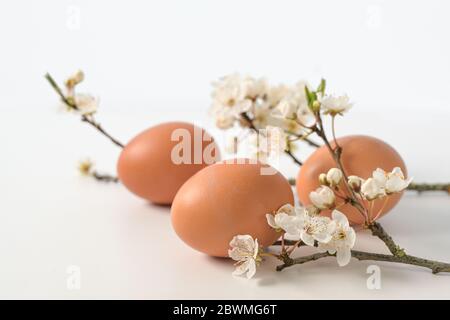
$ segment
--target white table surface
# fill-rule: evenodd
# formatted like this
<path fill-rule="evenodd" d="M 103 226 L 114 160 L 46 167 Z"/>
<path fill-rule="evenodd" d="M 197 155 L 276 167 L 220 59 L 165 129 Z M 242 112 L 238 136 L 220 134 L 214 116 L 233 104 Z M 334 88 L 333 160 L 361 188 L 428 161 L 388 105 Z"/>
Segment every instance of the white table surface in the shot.
<path fill-rule="evenodd" d="M 74 116 L 57 114 L 44 105 L 33 111 L 3 111 L 0 118 L 0 137 L 2 142 L 0 162 L 0 298 L 60 298 L 65 299 L 92 298 L 259 299 L 316 299 L 355 298 L 359 299 L 408 298 L 450 298 L 450 274 L 432 275 L 427 269 L 386 263 L 376 263 L 381 269 L 381 290 L 368 290 L 366 268 L 373 263 L 353 261 L 347 267 L 339 268 L 334 259 L 329 258 L 287 269 L 280 273 L 273 271 L 277 262 L 268 260 L 258 269 L 256 277 L 249 281 L 231 276 L 232 262 L 226 259 L 211 258 L 191 249 L 177 237 L 171 227 L 169 208 L 153 206 L 129 193 L 121 184 L 102 184 L 78 174 L 76 164 L 79 159 L 89 155 L 95 161 L 100 171 L 113 172 L 119 150 Z M 410 172 L 419 181 L 450 181 L 448 134 L 449 112 L 401 115 L 381 113 L 365 113 L 363 108 L 355 108 L 337 125 L 340 134 L 363 133 L 378 136 L 395 146 L 404 157 Z M 450 196 L 438 193 L 418 195 L 407 193 L 397 207 L 381 221 L 397 242 L 414 255 L 450 261 Z M 98 119 L 120 139 L 125 141 L 140 131 L 163 120 L 177 119 L 192 120 L 210 129 L 212 123 L 200 112 L 157 113 L 153 111 L 143 114 L 113 113 L 103 109 Z M 356 249 L 386 252 L 381 242 L 367 234 L 358 234 Z M 73 264 L 81 269 L 81 289 L 72 291 L 67 288 L 67 268 Z M 287 159 L 282 171 L 287 175 L 293 175 L 297 170 Z"/>

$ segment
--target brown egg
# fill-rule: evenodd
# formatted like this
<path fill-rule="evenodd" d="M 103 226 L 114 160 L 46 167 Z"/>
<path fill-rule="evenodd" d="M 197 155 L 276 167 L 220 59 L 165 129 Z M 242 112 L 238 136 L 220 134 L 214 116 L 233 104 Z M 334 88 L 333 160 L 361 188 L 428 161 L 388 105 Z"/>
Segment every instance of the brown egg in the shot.
<path fill-rule="evenodd" d="M 337 141 L 339 145 L 343 148 L 342 161 L 345 172 L 349 175 L 356 175 L 364 179 L 371 177 L 372 173 L 377 167 L 389 172 L 395 167 L 400 167 L 405 175 L 407 175 L 405 164 L 399 154 L 390 146 L 384 142 L 373 137 L 360 135 L 341 137 Z M 324 145 L 313 153 L 307 160 L 301 168 L 297 178 L 296 186 L 300 202 L 304 204 L 310 204 L 309 193 L 320 186 L 318 179 L 320 173 L 325 173 L 331 168 L 336 166 L 327 148 Z M 353 224 L 361 224 L 365 221 L 357 209 L 348 204 L 339 207 L 339 210 L 345 214 Z M 403 194 L 391 195 L 387 203 L 381 212 L 380 217 L 392 209 L 398 202 Z M 372 212 L 372 218 L 376 215 L 382 207 L 385 199 L 377 199 Z M 330 211 L 325 211 L 324 215 L 330 215 Z M 337 200 L 337 205 L 341 204 L 342 200 Z"/>
<path fill-rule="evenodd" d="M 166 205 L 171 204 L 175 195 L 184 182 L 201 169 L 219 160 L 219 151 L 216 144 L 206 131 L 189 123 L 179 122 L 170 122 L 154 126 L 141 133 L 130 141 L 122 151 L 117 164 L 118 175 L 123 184 L 133 193 L 140 197 L 148 200 L 153 203 Z"/>
<path fill-rule="evenodd" d="M 228 256 L 229 243 L 235 235 L 240 234 L 244 235 L 248 234 L 257 239 L 262 246 L 271 245 L 280 235 L 267 224 L 266 214 L 273 212 L 286 203 L 294 204 L 293 192 L 288 182 L 281 174 L 271 167 L 257 163 L 249 163 L 249 159 L 232 159 L 212 165 L 198 172 L 183 185 L 175 197 L 171 210 L 172 224 L 178 236 L 192 248 L 212 256 L 224 257 Z M 272 174 L 263 175 L 261 170 L 270 169 Z"/>

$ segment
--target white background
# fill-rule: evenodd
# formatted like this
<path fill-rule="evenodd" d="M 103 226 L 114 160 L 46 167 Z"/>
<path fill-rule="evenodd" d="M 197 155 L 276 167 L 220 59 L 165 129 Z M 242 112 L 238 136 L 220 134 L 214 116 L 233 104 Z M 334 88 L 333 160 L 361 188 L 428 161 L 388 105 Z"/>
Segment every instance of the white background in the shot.
<path fill-rule="evenodd" d="M 170 226 L 169 209 L 151 206 L 127 192 L 121 185 L 101 185 L 78 176 L 74 168 L 81 157 L 89 156 L 95 160 L 100 170 L 113 173 L 119 150 L 75 117 L 58 114 L 56 97 L 42 77 L 48 70 L 59 80 L 81 67 L 87 75 L 83 88 L 101 97 L 100 121 L 124 142 L 140 131 L 163 120 L 190 120 L 207 128 L 221 141 L 221 133 L 213 129 L 207 112 L 210 101 L 210 82 L 225 74 L 237 71 L 267 78 L 272 82 L 294 83 L 302 78 L 314 82 L 325 76 L 332 91 L 348 93 L 356 103 L 354 109 L 337 125 L 340 134 L 359 133 L 371 134 L 386 140 L 400 151 L 416 181 L 450 181 L 448 141 L 450 86 L 449 4 L 444 1 L 244 1 L 5 1 L 0 4 L 0 136 L 2 143 L 0 162 L 0 298 L 368 298 L 450 298 L 450 279 L 448 275 L 433 276 L 422 269 L 382 264 L 383 288 L 372 292 L 366 288 L 366 268 L 370 263 L 354 263 L 340 270 L 331 258 L 280 273 L 272 272 L 273 262 L 264 265 L 254 281 L 230 278 L 232 267 L 229 261 L 209 258 L 195 252 L 179 241 Z M 450 261 L 450 199 L 442 194 L 416 196 L 409 192 L 391 214 L 382 220 L 393 236 L 413 254 Z M 80 266 L 82 273 L 82 290 L 68 291 L 66 268 L 71 265 Z M 377 242 L 362 234 L 357 246 L 361 249 L 384 250 Z M 297 172 L 287 159 L 282 170 L 289 177 Z M 306 149 L 300 155 L 304 159 L 310 150 Z"/>

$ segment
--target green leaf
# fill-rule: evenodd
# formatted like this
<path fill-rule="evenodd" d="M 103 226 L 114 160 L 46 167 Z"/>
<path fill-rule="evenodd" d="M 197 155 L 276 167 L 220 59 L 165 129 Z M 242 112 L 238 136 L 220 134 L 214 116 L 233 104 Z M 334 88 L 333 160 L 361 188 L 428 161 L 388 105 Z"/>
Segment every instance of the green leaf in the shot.
<path fill-rule="evenodd" d="M 308 105 L 312 105 L 313 100 L 312 102 L 311 100 L 311 93 L 308 88 L 306 84 L 305 87 L 305 92 L 308 104 Z"/>
<path fill-rule="evenodd" d="M 325 94 L 326 84 L 326 80 L 322 78 L 320 83 L 317 89 L 317 93 L 318 92 L 322 93 L 323 96 Z"/>

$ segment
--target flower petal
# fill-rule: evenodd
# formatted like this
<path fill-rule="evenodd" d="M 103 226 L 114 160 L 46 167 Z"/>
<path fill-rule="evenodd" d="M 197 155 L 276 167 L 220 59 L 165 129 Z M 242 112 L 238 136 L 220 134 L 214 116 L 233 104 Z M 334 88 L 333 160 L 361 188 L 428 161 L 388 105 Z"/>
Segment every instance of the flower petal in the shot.
<path fill-rule="evenodd" d="M 288 203 L 284 205 L 277 210 L 277 213 L 285 213 L 289 215 L 294 215 L 295 213 L 295 208 L 290 204 Z"/>
<path fill-rule="evenodd" d="M 253 278 L 252 277 L 255 275 L 256 271 L 256 263 L 254 259 L 252 259 L 247 261 L 247 276 L 246 274 L 247 279 Z"/>
<path fill-rule="evenodd" d="M 301 240 L 307 245 L 310 246 L 314 246 L 315 242 L 315 240 L 312 236 L 305 232 L 302 232 L 300 236 Z"/>
<path fill-rule="evenodd" d="M 278 228 L 277 224 L 276 224 L 274 216 L 271 214 L 266 214 L 267 223 L 273 228 L 276 229 Z"/>
<path fill-rule="evenodd" d="M 383 169 L 379 168 L 377 168 L 374 172 L 373 170 L 372 176 L 375 181 L 380 188 L 384 187 L 385 183 L 386 183 L 387 177 L 386 173 Z"/>
<path fill-rule="evenodd" d="M 351 257 L 351 250 L 348 248 L 339 248 L 341 249 L 337 250 L 336 256 L 338 265 L 342 267 L 342 266 L 346 266 L 350 261 Z"/>
<path fill-rule="evenodd" d="M 354 229 L 350 227 L 349 228 L 346 234 L 346 244 L 351 248 L 353 248 L 355 244 L 356 240 L 356 233 Z"/>
<path fill-rule="evenodd" d="M 323 232 L 324 233 L 317 233 L 313 235 L 314 239 L 321 243 L 328 243 L 332 238 L 331 234 Z"/>
<path fill-rule="evenodd" d="M 232 275 L 237 276 L 243 275 L 244 273 L 248 271 L 249 263 L 249 261 L 252 261 L 252 259 L 250 259 L 236 265 L 236 269 L 233 271 Z"/>
<path fill-rule="evenodd" d="M 349 222 L 346 216 L 341 212 L 337 210 L 333 210 L 332 215 L 332 219 L 334 220 L 343 227 L 347 227 L 349 226 Z"/>

